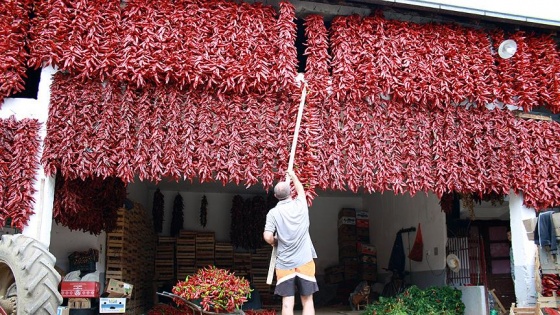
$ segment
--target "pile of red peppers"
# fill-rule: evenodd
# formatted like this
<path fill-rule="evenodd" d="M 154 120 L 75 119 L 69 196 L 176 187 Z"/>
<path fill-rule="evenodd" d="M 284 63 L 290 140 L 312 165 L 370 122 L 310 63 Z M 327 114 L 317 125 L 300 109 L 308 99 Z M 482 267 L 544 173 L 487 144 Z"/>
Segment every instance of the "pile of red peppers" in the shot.
<path fill-rule="evenodd" d="M 33 214 L 33 206 L 34 202 L 33 195 L 36 191 L 33 185 L 36 177 L 39 166 L 39 131 L 41 124 L 35 119 L 23 119 L 18 121 L 13 117 L 6 119 L 0 119 L 0 226 L 5 226 L 8 219 L 11 226 L 21 229 L 25 226 L 31 214 Z"/>

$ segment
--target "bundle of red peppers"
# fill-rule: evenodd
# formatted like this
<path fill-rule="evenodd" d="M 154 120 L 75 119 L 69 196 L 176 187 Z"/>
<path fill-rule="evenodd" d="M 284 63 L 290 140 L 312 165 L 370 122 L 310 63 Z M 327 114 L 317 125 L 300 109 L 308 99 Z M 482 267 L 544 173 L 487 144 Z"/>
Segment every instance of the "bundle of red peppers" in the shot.
<path fill-rule="evenodd" d="M 37 67 L 43 63 L 54 65 L 82 79 L 110 79 L 141 87 L 147 84 L 173 84 L 182 89 L 216 90 L 222 93 L 245 94 L 251 92 L 263 93 L 280 91 L 292 85 L 296 67 L 294 8 L 290 3 L 281 3 L 279 13 L 271 6 L 220 0 L 193 0 L 177 1 L 129 0 L 122 8 L 119 0 L 80 0 L 76 1 L 39 1 L 36 10 L 37 17 L 34 21 L 31 33 L 35 36 L 30 45 L 31 57 L 29 63 Z"/>
<path fill-rule="evenodd" d="M 542 290 L 540 293 L 545 297 L 550 297 L 554 295 L 555 294 L 556 296 L 560 296 L 560 276 L 556 274 L 543 274 L 542 277 Z"/>
<path fill-rule="evenodd" d="M 237 248 L 253 249 L 257 249 L 266 244 L 262 238 L 262 229 L 266 222 L 266 216 L 269 210 L 276 205 L 277 198 L 265 198 L 261 196 L 256 196 L 244 199 L 239 195 L 234 195 L 232 202 L 232 206 L 230 212 L 231 216 L 230 231 L 230 239 L 233 246 Z"/>
<path fill-rule="evenodd" d="M 122 207 L 126 197 L 126 186 L 119 178 L 88 178 L 84 180 L 78 179 L 68 179 L 58 174 L 56 178 L 53 211 L 53 216 L 56 223 L 67 227 L 72 230 L 81 230 L 92 234 L 97 235 L 104 231 L 110 232 L 116 228 L 118 217 L 117 210 Z"/>
<path fill-rule="evenodd" d="M 344 103 L 352 103 L 367 99 L 376 104 L 383 102 L 385 96 L 390 96 L 393 101 L 430 109 L 449 109 L 468 100 L 481 108 L 487 103 L 498 101 L 519 106 L 528 111 L 539 105 L 545 106 L 554 112 L 560 112 L 560 57 L 557 45 L 551 35 L 536 35 L 520 31 L 508 34 L 498 30 L 488 31 L 449 24 L 420 24 L 386 19 L 379 12 L 376 16 L 362 18 L 356 15 L 347 17 L 337 17 L 332 21 L 331 31 L 333 100 Z M 515 39 L 519 49 L 511 59 L 501 59 L 497 53 L 500 43 L 507 38 Z"/>
<path fill-rule="evenodd" d="M 6 119 L 0 119 L 0 226 L 5 226 L 8 220 L 10 220 L 10 225 L 19 229 L 23 229 L 33 211 L 33 207 L 34 203 L 33 196 L 35 192 L 34 183 L 39 166 L 39 161 L 38 157 L 39 149 L 39 135 L 40 123 L 34 119 L 25 119 L 18 121 L 13 117 Z"/>
<path fill-rule="evenodd" d="M 17 1 L 3 1 L 0 7 L 0 109 L 3 102 L 4 98 L 9 96 L 24 89 L 24 80 L 26 77 L 26 65 L 29 55 L 26 49 L 26 45 L 30 20 L 29 16 L 32 0 L 19 0 Z"/>

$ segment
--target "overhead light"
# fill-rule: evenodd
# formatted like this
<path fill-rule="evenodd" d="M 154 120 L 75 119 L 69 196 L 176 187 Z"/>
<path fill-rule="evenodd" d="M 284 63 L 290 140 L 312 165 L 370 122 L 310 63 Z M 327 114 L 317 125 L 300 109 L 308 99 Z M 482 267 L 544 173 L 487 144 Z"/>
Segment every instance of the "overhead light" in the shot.
<path fill-rule="evenodd" d="M 517 49 L 517 45 L 515 41 L 510 39 L 503 41 L 500 45 L 498 49 L 498 53 L 501 58 L 506 59 L 510 58 L 516 53 Z"/>

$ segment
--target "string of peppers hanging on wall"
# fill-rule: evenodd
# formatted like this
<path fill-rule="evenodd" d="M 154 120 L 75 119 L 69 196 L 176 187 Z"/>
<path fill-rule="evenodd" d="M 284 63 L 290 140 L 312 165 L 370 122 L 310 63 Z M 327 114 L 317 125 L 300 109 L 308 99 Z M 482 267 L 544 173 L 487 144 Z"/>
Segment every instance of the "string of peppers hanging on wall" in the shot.
<path fill-rule="evenodd" d="M 230 233 L 230 240 L 234 247 L 249 249 L 257 249 L 265 245 L 262 236 L 267 214 L 269 210 L 276 205 L 277 200 L 273 195 L 269 195 L 266 199 L 262 196 L 255 196 L 251 198 L 244 199 L 239 195 L 235 195 L 232 201 Z"/>
<path fill-rule="evenodd" d="M 154 228 L 156 233 L 161 233 L 163 229 L 163 225 L 164 205 L 164 196 L 161 192 L 159 188 L 154 193 L 152 212 Z"/>
<path fill-rule="evenodd" d="M 183 214 L 184 206 L 183 199 L 181 195 L 178 192 L 174 200 L 171 225 L 170 232 L 171 237 L 172 236 L 176 236 L 180 233 L 178 232 L 183 228 L 184 218 L 184 212 Z"/>
<path fill-rule="evenodd" d="M 230 230 L 230 241 L 234 247 L 241 247 L 243 236 L 242 238 L 243 222 L 243 198 L 239 195 L 234 195 L 232 202 L 232 206 L 230 212 L 231 217 Z"/>
<path fill-rule="evenodd" d="M 200 212 L 200 223 L 202 227 L 206 227 L 207 221 L 207 206 L 208 204 L 207 199 L 205 195 L 203 195 L 201 203 Z"/>

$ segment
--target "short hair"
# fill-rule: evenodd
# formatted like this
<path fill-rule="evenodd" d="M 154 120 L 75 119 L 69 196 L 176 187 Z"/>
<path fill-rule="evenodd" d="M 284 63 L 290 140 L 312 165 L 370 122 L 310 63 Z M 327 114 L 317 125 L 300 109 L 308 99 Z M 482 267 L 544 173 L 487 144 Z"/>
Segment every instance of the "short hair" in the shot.
<path fill-rule="evenodd" d="M 288 198 L 291 194 L 290 187 L 289 183 L 285 182 L 278 182 L 274 188 L 274 193 L 276 198 L 280 200 L 283 200 Z"/>

